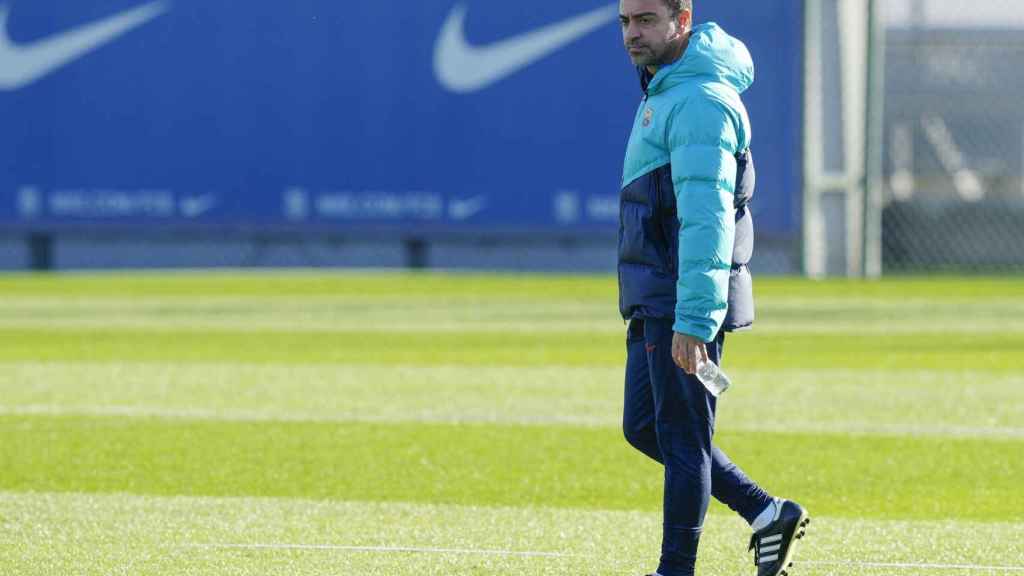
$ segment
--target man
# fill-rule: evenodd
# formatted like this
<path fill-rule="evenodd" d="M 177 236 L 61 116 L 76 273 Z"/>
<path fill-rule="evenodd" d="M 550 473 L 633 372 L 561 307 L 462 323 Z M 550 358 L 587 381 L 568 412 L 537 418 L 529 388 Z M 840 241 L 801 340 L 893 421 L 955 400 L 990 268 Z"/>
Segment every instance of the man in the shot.
<path fill-rule="evenodd" d="M 702 524 L 712 495 L 745 518 L 754 530 L 750 544 L 759 576 L 780 576 L 791 566 L 795 540 L 801 537 L 810 518 L 799 504 L 769 496 L 712 444 L 716 400 L 693 375 L 701 362 L 721 362 L 725 331 L 748 327 L 753 321 L 752 283 L 746 265 L 752 253 L 753 229 L 747 206 L 754 188 L 750 122 L 740 96 L 753 82 L 753 63 L 745 46 L 713 23 L 692 27 L 692 0 L 620 0 L 620 18 L 626 50 L 640 72 L 644 94 L 627 148 L 622 189 L 619 249 L 620 310 L 629 323 L 623 428 L 628 442 L 664 466 L 664 525 L 659 576 L 693 576 Z"/>

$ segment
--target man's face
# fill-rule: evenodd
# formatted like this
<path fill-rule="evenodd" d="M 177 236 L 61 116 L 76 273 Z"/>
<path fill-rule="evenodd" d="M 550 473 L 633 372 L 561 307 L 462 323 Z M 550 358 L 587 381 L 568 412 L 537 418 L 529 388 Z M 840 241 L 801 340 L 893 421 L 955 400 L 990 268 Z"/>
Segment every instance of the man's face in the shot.
<path fill-rule="evenodd" d="M 683 22 L 688 26 L 690 14 L 685 11 L 675 18 L 664 0 L 620 0 L 620 19 L 625 47 L 634 65 L 656 67 L 670 63 L 678 54 L 678 48 L 684 40 L 685 29 Z"/>

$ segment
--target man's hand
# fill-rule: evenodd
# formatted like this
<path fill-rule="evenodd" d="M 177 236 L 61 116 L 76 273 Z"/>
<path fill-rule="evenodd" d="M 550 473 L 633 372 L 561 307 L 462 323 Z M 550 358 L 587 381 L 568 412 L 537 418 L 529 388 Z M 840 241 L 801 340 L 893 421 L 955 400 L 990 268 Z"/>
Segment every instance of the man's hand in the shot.
<path fill-rule="evenodd" d="M 672 347 L 672 357 L 676 364 L 687 373 L 695 375 L 698 364 L 708 361 L 708 356 L 705 344 L 702 340 L 689 335 L 676 332 L 673 336 Z"/>

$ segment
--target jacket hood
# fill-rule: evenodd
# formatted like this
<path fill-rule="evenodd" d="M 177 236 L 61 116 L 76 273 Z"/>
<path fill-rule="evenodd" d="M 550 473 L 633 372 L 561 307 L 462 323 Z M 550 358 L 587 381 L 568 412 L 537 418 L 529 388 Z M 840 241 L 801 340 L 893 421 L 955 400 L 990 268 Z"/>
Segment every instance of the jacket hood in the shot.
<path fill-rule="evenodd" d="M 731 86 L 739 93 L 744 93 L 754 82 L 754 66 L 752 58 L 746 46 L 739 40 L 729 35 L 713 21 L 694 27 L 685 54 L 675 62 L 662 68 L 652 77 L 641 67 L 642 82 L 648 94 L 653 95 L 682 83 L 699 79 L 722 82 Z"/>

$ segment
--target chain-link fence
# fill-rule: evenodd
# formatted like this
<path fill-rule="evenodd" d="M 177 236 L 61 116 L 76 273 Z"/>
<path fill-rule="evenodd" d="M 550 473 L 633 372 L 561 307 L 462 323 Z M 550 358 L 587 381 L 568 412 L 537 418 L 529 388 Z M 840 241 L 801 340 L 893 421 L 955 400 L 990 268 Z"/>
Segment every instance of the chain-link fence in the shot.
<path fill-rule="evenodd" d="M 1017 0 L 885 0 L 890 3 L 886 32 L 885 205 L 882 218 L 884 266 L 887 272 L 933 271 L 1000 271 L 1024 269 L 1024 2 Z"/>

